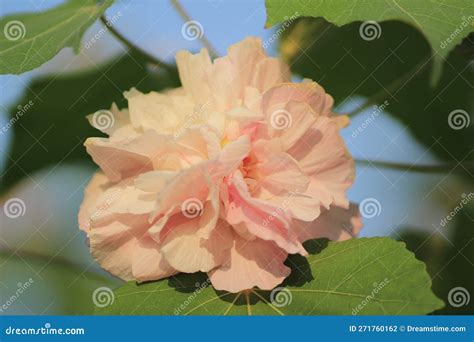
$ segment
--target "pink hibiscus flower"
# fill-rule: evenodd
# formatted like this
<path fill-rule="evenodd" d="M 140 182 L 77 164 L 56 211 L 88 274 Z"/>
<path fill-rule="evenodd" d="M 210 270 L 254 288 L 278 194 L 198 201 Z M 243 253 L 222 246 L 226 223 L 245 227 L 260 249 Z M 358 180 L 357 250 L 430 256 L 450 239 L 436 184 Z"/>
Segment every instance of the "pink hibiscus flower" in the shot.
<path fill-rule="evenodd" d="M 91 253 L 104 269 L 125 280 L 149 281 L 164 278 L 180 272 L 207 272 L 215 289 L 235 292 L 256 287 L 269 290 L 277 286 L 289 275 L 290 269 L 283 263 L 289 254 L 307 255 L 302 243 L 309 239 L 325 237 L 335 240 L 344 240 L 356 235 L 362 226 L 356 205 L 348 203 L 346 192 L 354 180 L 354 163 L 345 146 L 338 130 L 349 121 L 346 117 L 332 115 L 333 100 L 318 83 L 307 80 L 292 84 L 288 67 L 277 59 L 266 56 L 259 39 L 248 38 L 229 48 L 227 56 L 211 61 L 206 48 L 194 55 L 186 51 L 178 52 L 176 58 L 182 87 L 165 92 L 143 94 L 134 89 L 125 93 L 129 109 L 119 110 L 114 104 L 109 112 L 92 115 L 92 124 L 105 132 L 109 138 L 89 138 L 85 144 L 88 152 L 101 169 L 86 188 L 84 200 L 79 213 L 79 226 L 89 237 Z M 100 125 L 102 114 L 109 114 L 110 125 Z"/>

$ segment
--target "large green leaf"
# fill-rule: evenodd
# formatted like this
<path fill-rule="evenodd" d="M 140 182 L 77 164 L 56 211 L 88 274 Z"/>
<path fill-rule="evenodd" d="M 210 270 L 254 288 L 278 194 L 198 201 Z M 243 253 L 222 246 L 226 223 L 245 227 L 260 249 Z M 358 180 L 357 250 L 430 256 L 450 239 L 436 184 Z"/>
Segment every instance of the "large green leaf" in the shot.
<path fill-rule="evenodd" d="M 13 142 L 9 151 L 0 151 L 7 154 L 7 164 L 6 169 L 0 178 L 0 189 L 5 190 L 24 177 L 34 177 L 33 172 L 48 166 L 55 166 L 67 162 L 87 162 L 91 160 L 83 146 L 83 141 L 89 136 L 101 136 L 100 132 L 92 127 L 86 119 L 86 115 L 105 109 L 109 109 L 113 101 L 123 108 L 127 103 L 123 96 L 123 91 L 128 90 L 133 87 L 145 92 L 176 86 L 178 82 L 177 72 L 161 70 L 155 73 L 151 73 L 145 62 L 138 54 L 127 54 L 93 70 L 65 76 L 53 76 L 35 80 L 28 88 L 25 94 L 9 112 L 18 118 L 12 126 L 13 132 Z M 15 115 L 20 107 L 31 103 L 21 116 Z M 35 183 L 40 183 L 42 179 L 34 179 Z"/>
<path fill-rule="evenodd" d="M 449 51 L 462 41 L 463 37 L 466 37 L 469 32 L 474 30 L 474 3 L 470 0 L 460 0 L 440 1 L 430 0 L 424 1 L 402 0 L 393 0 L 389 1 L 381 0 L 302 0 L 298 1 L 266 0 L 267 14 L 267 25 L 272 25 L 283 22 L 293 15 L 302 16 L 323 17 L 330 22 L 340 26 L 356 21 L 364 21 L 360 29 L 361 35 L 367 40 L 374 40 L 385 33 L 377 23 L 367 23 L 372 21 L 400 20 L 412 25 L 424 34 L 434 50 L 435 70 L 434 78 L 438 79 L 443 58 L 447 56 Z"/>
<path fill-rule="evenodd" d="M 114 0 L 106 0 L 99 2 L 95 0 L 70 0 L 61 6 L 39 13 L 17 14 L 0 19 L 0 27 L 3 33 L 0 38 L 0 74 L 19 74 L 38 67 L 52 58 L 64 47 L 72 47 L 78 52 L 82 36 L 86 29 L 112 4 Z"/>
<path fill-rule="evenodd" d="M 96 314 L 151 315 L 225 314 L 234 315 L 300 315 L 401 314 L 426 314 L 442 307 L 443 303 L 430 290 L 431 280 L 425 269 L 424 264 L 416 259 L 412 253 L 405 249 L 405 244 L 386 238 L 363 238 L 340 242 L 329 242 L 322 240 L 313 240 L 304 245 L 311 254 L 308 258 L 293 256 L 287 259 L 287 263 L 293 270 L 291 275 L 277 291 L 253 290 L 237 294 L 215 291 L 204 274 L 180 275 L 164 280 L 140 285 L 130 282 L 115 291 L 115 299 L 111 305 L 96 309 Z"/>

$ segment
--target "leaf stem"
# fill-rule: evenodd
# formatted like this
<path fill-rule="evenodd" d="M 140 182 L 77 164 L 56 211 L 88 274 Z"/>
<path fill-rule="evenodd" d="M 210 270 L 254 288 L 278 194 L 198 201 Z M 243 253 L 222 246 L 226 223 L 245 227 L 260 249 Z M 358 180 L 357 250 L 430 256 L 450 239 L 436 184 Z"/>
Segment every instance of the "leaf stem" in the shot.
<path fill-rule="evenodd" d="M 135 51 L 141 55 L 144 59 L 153 64 L 163 68 L 169 71 L 174 71 L 174 67 L 171 65 L 161 60 L 145 51 L 134 44 L 118 31 L 115 29 L 110 21 L 108 21 L 104 14 L 100 18 L 101 21 L 115 37 L 131 50 Z"/>
<path fill-rule="evenodd" d="M 192 19 L 186 11 L 177 0 L 171 0 L 171 2 L 175 9 L 185 22 L 189 22 L 193 20 Z M 210 54 L 213 58 L 219 57 L 219 55 L 214 47 L 211 43 L 206 37 L 203 31 L 203 35 L 199 35 L 199 38 L 202 43 L 208 50 Z"/>
<path fill-rule="evenodd" d="M 421 165 L 402 163 L 388 162 L 384 161 L 368 160 L 355 159 L 356 163 L 375 167 L 379 167 L 397 170 L 426 173 L 439 173 L 457 171 L 474 171 L 474 163 L 450 163 L 434 165 Z"/>

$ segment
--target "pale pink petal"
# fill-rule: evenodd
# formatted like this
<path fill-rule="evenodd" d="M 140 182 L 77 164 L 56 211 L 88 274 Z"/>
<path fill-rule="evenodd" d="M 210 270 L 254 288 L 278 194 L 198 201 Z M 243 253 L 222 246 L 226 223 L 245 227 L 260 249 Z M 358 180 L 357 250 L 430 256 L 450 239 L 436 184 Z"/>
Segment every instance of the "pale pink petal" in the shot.
<path fill-rule="evenodd" d="M 205 80 L 208 85 L 211 92 L 214 106 L 219 111 L 225 111 L 231 109 L 235 104 L 240 94 L 240 89 L 244 87 L 244 84 L 240 84 L 238 78 L 238 70 L 234 68 L 228 57 L 222 57 L 214 60 L 212 68 L 208 73 Z"/>
<path fill-rule="evenodd" d="M 220 215 L 220 211 L 221 209 L 219 199 L 219 192 L 217 186 L 212 186 L 209 190 L 208 198 L 204 204 L 202 213 L 200 213 L 199 224 L 198 223 L 199 228 L 196 233 L 197 236 L 203 239 L 210 239 L 211 235 L 214 231 L 216 226 L 217 226 Z"/>
<path fill-rule="evenodd" d="M 85 144 L 87 151 L 97 165 L 99 165 L 103 171 L 111 181 L 116 182 L 124 178 L 128 178 L 141 172 L 151 171 L 153 167 L 152 162 L 149 157 L 138 151 L 128 150 L 121 146 L 112 144 L 103 138 L 90 138 L 86 140 Z"/>
<path fill-rule="evenodd" d="M 113 141 L 109 139 L 101 138 L 90 138 L 86 140 L 85 145 L 94 162 L 99 165 L 111 181 L 117 181 L 144 172 L 153 170 L 154 159 L 160 160 L 161 153 L 166 150 L 166 146 L 169 145 L 169 139 L 153 131 L 147 131 L 139 136 L 119 141 Z"/>
<path fill-rule="evenodd" d="M 249 168 L 248 171 L 247 176 L 257 181 L 257 185 L 251 191 L 255 191 L 262 188 L 274 194 L 278 194 L 282 191 L 286 193 L 291 192 L 296 192 L 301 193 L 305 192 L 309 184 L 309 180 L 307 176 L 300 167 L 297 161 L 288 154 L 283 152 L 279 152 L 271 155 L 261 162 Z"/>
<path fill-rule="evenodd" d="M 210 168 L 209 173 L 213 179 L 218 179 L 222 177 L 230 174 L 238 168 L 241 164 L 243 160 L 248 154 L 251 148 L 249 137 L 244 135 L 240 137 L 237 140 L 227 143 L 217 157 L 217 161 Z"/>
<path fill-rule="evenodd" d="M 248 190 L 242 175 L 238 172 L 233 175 L 229 189 L 229 204 L 227 209 L 226 218 L 229 223 L 234 226 L 239 225 L 244 225 L 251 234 L 263 240 L 270 241 L 274 241 L 279 247 L 292 254 L 299 253 L 303 255 L 307 254 L 303 247 L 298 240 L 290 228 L 290 220 L 286 211 L 273 205 L 269 202 L 260 200 L 251 196 Z"/>
<path fill-rule="evenodd" d="M 201 164 L 197 166 L 190 168 L 182 172 L 176 177 L 158 194 L 157 203 L 157 207 L 158 209 L 154 216 L 161 215 L 176 207 L 180 207 L 188 202 L 193 201 L 203 206 L 209 195 L 212 182 L 207 170 L 208 168 L 206 164 Z"/>
<path fill-rule="evenodd" d="M 174 178 L 179 174 L 175 171 L 157 170 L 158 171 L 153 171 L 141 173 L 134 181 L 134 185 L 139 189 L 143 191 L 148 192 L 156 193 L 164 189 L 167 184 Z"/>
<path fill-rule="evenodd" d="M 99 196 L 108 188 L 109 184 L 109 179 L 101 172 L 96 172 L 93 176 L 84 191 L 84 198 L 79 210 L 78 219 L 80 229 L 86 232 L 88 232 L 91 226 L 91 217 L 96 210 L 98 205 L 97 202 Z"/>
<path fill-rule="evenodd" d="M 255 71 L 255 67 L 257 63 L 266 57 L 259 38 L 248 38 L 232 46 L 228 50 L 228 56 L 215 59 L 213 64 L 206 75 L 205 82 L 209 87 L 212 94 L 213 102 L 217 110 L 221 111 L 228 110 L 242 102 L 245 92 L 246 87 L 250 85 Z"/>
<path fill-rule="evenodd" d="M 238 107 L 233 109 L 226 114 L 226 119 L 225 140 L 234 140 L 239 138 L 240 136 L 245 135 L 249 136 L 250 140 L 255 140 L 255 134 L 258 128 L 264 120 L 264 118 L 262 114 L 258 112 L 255 112 L 250 109 L 246 107 Z"/>
<path fill-rule="evenodd" d="M 339 241 L 346 240 L 357 236 L 359 233 L 363 225 L 360 213 L 359 214 L 358 205 L 351 203 L 348 210 L 339 207 L 333 206 L 328 210 L 324 211 L 315 221 L 311 222 L 295 221 L 294 228 L 302 242 L 310 239 L 319 238 L 328 238 L 332 240 Z"/>
<path fill-rule="evenodd" d="M 254 113 L 258 113 L 262 116 L 263 116 L 263 112 L 261 115 L 261 106 L 262 96 L 260 92 L 257 88 L 251 87 L 246 87 L 244 92 L 243 105 Z"/>
<path fill-rule="evenodd" d="M 149 230 L 150 235 L 159 243 L 169 234 L 174 232 L 175 227 L 191 224 L 195 226 L 195 233 L 197 237 L 208 240 L 215 229 L 219 218 L 220 212 L 219 198 L 217 188 L 213 186 L 208 189 L 208 196 L 206 200 L 202 202 L 196 198 L 190 198 L 185 201 L 178 207 L 174 207 L 169 210 L 162 216 L 158 220 Z"/>
<path fill-rule="evenodd" d="M 291 101 L 283 105 L 275 107 L 276 109 L 271 113 L 267 119 L 268 136 L 272 139 L 276 138 L 280 138 L 285 151 L 292 147 L 295 143 L 299 142 L 302 144 L 307 141 L 302 140 L 304 135 L 308 130 L 316 121 L 316 117 L 312 109 L 307 103 Z M 312 146 L 308 143 L 307 148 L 311 150 Z"/>
<path fill-rule="evenodd" d="M 256 67 L 251 84 L 252 86 L 257 88 L 262 93 L 274 86 L 280 83 L 288 82 L 291 78 L 291 74 L 289 69 L 287 65 L 276 58 L 265 58 L 256 65 Z"/>
<path fill-rule="evenodd" d="M 172 227 L 166 236 L 163 240 L 161 250 L 166 261 L 174 268 L 182 272 L 191 273 L 200 271 L 206 272 L 222 264 L 228 257 L 229 250 L 232 245 L 232 234 L 228 224 L 222 221 L 213 229 L 208 239 L 203 239 L 196 233 L 200 229 L 198 218 L 180 221 L 183 224 Z"/>
<path fill-rule="evenodd" d="M 289 213 L 292 218 L 300 220 L 309 222 L 315 220 L 320 214 L 321 210 L 320 206 L 320 202 L 316 199 L 310 196 L 295 192 L 290 191 L 285 193 L 280 194 L 271 196 L 269 193 L 260 195 L 266 198 L 266 200 L 285 211 Z"/>
<path fill-rule="evenodd" d="M 124 94 L 128 102 L 131 123 L 135 128 L 145 130 L 153 129 L 161 133 L 166 133 L 170 134 L 177 130 L 184 122 L 184 116 L 188 113 L 192 113 L 193 109 L 193 103 L 189 101 L 189 108 L 183 111 L 177 110 L 174 105 L 173 97 L 155 92 L 144 94 L 133 88 Z M 185 97 L 180 97 L 181 102 L 185 103 Z"/>
<path fill-rule="evenodd" d="M 151 192 L 146 192 L 134 186 L 134 179 L 126 179 L 109 187 L 97 197 L 97 201 L 98 205 L 95 207 L 95 211 L 90 215 L 91 226 L 99 225 L 104 221 L 108 220 L 116 214 L 145 214 L 149 215 L 156 208 L 156 193 Z"/>
<path fill-rule="evenodd" d="M 277 152 L 270 155 L 268 159 L 261 163 L 256 165 L 250 169 L 247 175 L 257 182 L 253 185 L 249 185 L 254 197 L 267 201 L 276 206 L 279 210 L 289 212 L 291 217 L 307 221 L 312 221 L 320 214 L 320 205 L 319 201 L 305 194 L 309 183 L 309 178 L 301 169 L 296 161 L 290 156 L 283 152 Z"/>
<path fill-rule="evenodd" d="M 248 241 L 236 235 L 233 246 L 230 251 L 230 258 L 225 264 L 207 273 L 215 289 L 232 292 L 234 293 L 250 289 L 257 287 L 264 290 L 271 290 L 280 284 L 290 273 L 290 269 L 282 263 L 287 258 L 287 253 L 278 247 L 272 242 L 264 241 L 259 239 L 252 241 Z"/>
<path fill-rule="evenodd" d="M 132 272 L 134 279 L 140 282 L 154 280 L 158 280 L 175 274 L 179 272 L 172 268 L 163 257 L 160 251 L 160 245 L 149 236 L 145 235 L 138 240 L 132 253 Z"/>
<path fill-rule="evenodd" d="M 331 116 L 332 114 L 331 110 L 334 104 L 334 100 L 331 95 L 325 93 L 325 96 L 322 96 L 322 100 L 317 103 L 313 108 L 317 116 L 318 115 L 327 116 Z M 316 84 L 317 86 L 318 92 L 323 91 L 325 90 L 315 82 L 309 79 L 304 79 L 301 84 L 309 84 L 313 85 Z"/>
<path fill-rule="evenodd" d="M 112 139 L 116 140 L 120 140 L 137 134 L 139 132 L 136 132 L 131 124 L 129 113 L 128 109 L 124 109 L 120 110 L 114 102 L 109 111 L 100 110 L 92 114 L 87 116 L 87 118 L 91 125 L 105 133 Z"/>
<path fill-rule="evenodd" d="M 256 159 L 251 161 L 254 163 L 260 160 L 265 160 L 269 155 L 285 152 L 283 143 L 279 137 L 274 139 L 268 140 L 261 139 L 256 141 L 252 144 L 252 152 L 251 156 Z"/>
<path fill-rule="evenodd" d="M 263 110 L 268 116 L 277 109 L 279 105 L 293 101 L 300 102 L 304 102 L 308 104 L 317 116 L 326 116 L 330 115 L 330 108 L 332 107 L 333 101 L 331 97 L 325 93 L 324 89 L 321 86 L 314 82 L 294 83 L 287 82 L 273 87 L 268 90 L 263 94 L 262 105 Z"/>
<path fill-rule="evenodd" d="M 174 226 L 182 225 L 186 219 L 182 216 L 193 217 L 200 216 L 199 223 L 200 230 L 195 232 L 202 238 L 208 238 L 212 230 L 215 226 L 219 215 L 219 205 L 217 188 L 212 185 L 212 181 L 206 169 L 206 165 L 199 165 L 201 166 L 189 169 L 181 173 L 170 182 L 158 195 L 157 210 L 152 213 L 151 219 L 157 219 L 149 231 L 150 234 L 156 241 L 161 242 L 164 235 L 168 233 Z"/>
<path fill-rule="evenodd" d="M 104 269 L 116 276 L 126 281 L 134 279 L 132 271 L 132 256 L 138 241 L 148 228 L 147 215 L 133 215 L 128 214 L 124 215 L 116 215 L 115 220 L 111 221 L 106 225 L 89 230 L 89 242 L 92 255 Z"/>
<path fill-rule="evenodd" d="M 310 183 L 306 194 L 319 200 L 324 207 L 329 208 L 330 204 L 347 207 L 348 203 L 346 195 L 346 191 L 352 184 L 355 174 L 355 170 L 354 163 L 345 146 L 343 140 L 338 133 L 339 129 L 335 121 L 329 118 L 324 118 L 320 117 L 301 139 L 294 145 L 288 151 L 299 163 L 304 172 L 310 176 Z"/>
<path fill-rule="evenodd" d="M 244 94 L 245 86 L 250 85 L 259 64 L 262 60 L 266 59 L 266 55 L 263 49 L 261 40 L 259 38 L 249 37 L 236 44 L 232 45 L 228 50 L 228 57 L 235 71 L 236 76 L 235 83 L 240 85 L 239 90 L 238 97 L 242 98 Z M 276 72 L 276 69 L 271 70 Z"/>
<path fill-rule="evenodd" d="M 220 138 L 218 132 L 214 129 L 208 126 L 195 127 L 188 128 L 185 134 L 180 135 L 175 141 L 175 143 L 171 143 L 169 148 L 170 152 L 178 154 L 181 159 L 185 160 L 185 166 L 188 167 L 211 158 L 212 152 L 219 144 Z"/>
<path fill-rule="evenodd" d="M 209 71 L 212 65 L 207 49 L 202 49 L 199 53 L 193 55 L 187 51 L 179 51 L 176 55 L 176 61 L 180 79 L 184 89 L 192 95 L 196 103 L 206 103 L 210 96 L 210 90 L 208 85 L 204 81 L 205 76 Z"/>
<path fill-rule="evenodd" d="M 226 126 L 226 117 L 223 113 L 218 111 L 214 109 L 207 110 L 203 109 L 201 114 L 202 118 L 200 122 L 196 122 L 199 124 L 203 125 L 207 125 L 215 129 L 221 136 L 224 134 Z"/>

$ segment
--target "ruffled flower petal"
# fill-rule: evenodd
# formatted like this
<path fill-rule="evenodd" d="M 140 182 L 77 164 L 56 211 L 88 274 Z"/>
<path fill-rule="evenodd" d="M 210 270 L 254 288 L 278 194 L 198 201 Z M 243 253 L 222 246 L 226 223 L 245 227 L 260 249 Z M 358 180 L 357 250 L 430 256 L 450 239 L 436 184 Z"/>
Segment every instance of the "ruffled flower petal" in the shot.
<path fill-rule="evenodd" d="M 299 253 L 303 255 L 307 254 L 303 247 L 293 232 L 290 228 L 290 219 L 286 212 L 268 202 L 253 198 L 248 191 L 245 181 L 240 173 L 235 173 L 232 179 L 229 188 L 229 204 L 226 216 L 227 221 L 232 225 L 243 225 L 250 234 L 263 240 L 275 242 L 279 247 L 290 253 Z"/>
<path fill-rule="evenodd" d="M 180 224 L 172 227 L 163 239 L 161 250 L 166 260 L 172 267 L 181 272 L 191 273 L 200 271 L 207 272 L 222 264 L 228 256 L 228 252 L 232 245 L 232 237 L 231 230 L 225 222 L 221 222 L 216 225 L 207 239 L 202 238 L 196 233 L 200 228 L 200 219 L 188 219 L 186 220 L 181 220 Z"/>
<path fill-rule="evenodd" d="M 147 217 L 144 215 L 134 215 L 127 214 L 123 215 L 116 215 L 115 219 L 103 226 L 94 228 L 89 231 L 89 242 L 92 255 L 99 263 L 103 268 L 121 279 L 128 281 L 134 279 L 132 269 L 132 256 L 137 245 L 138 241 L 145 232 L 148 226 Z"/>
<path fill-rule="evenodd" d="M 87 233 L 90 229 L 91 225 L 91 218 L 94 214 L 97 209 L 97 199 L 108 187 L 109 180 L 102 172 L 96 172 L 93 176 L 84 191 L 84 197 L 78 215 L 78 221 L 80 229 Z"/>
<path fill-rule="evenodd" d="M 282 250 L 272 242 L 260 240 L 249 241 L 237 236 L 235 236 L 231 250 L 229 260 L 223 265 L 209 272 L 209 277 L 215 289 L 232 292 L 237 292 L 257 287 L 264 290 L 270 290 L 279 285 L 290 273 L 290 269 L 283 264 L 288 254 Z"/>
<path fill-rule="evenodd" d="M 149 236 L 145 234 L 137 242 L 133 249 L 132 256 L 132 274 L 133 278 L 140 282 L 162 279 L 178 273 L 178 271 L 172 267 L 170 265 L 163 257 L 160 245 Z"/>
<path fill-rule="evenodd" d="M 316 121 L 299 141 L 288 150 L 288 153 L 298 160 L 300 166 L 310 178 L 310 183 L 305 194 L 319 200 L 322 206 L 328 209 L 331 204 L 333 204 L 347 208 L 348 202 L 346 195 L 346 190 L 351 186 L 355 176 L 355 169 L 354 162 L 347 150 L 342 139 L 338 133 L 339 129 L 335 121 L 329 118 L 318 118 Z M 308 150 L 308 145 L 312 147 Z"/>
<path fill-rule="evenodd" d="M 315 221 L 311 222 L 296 221 L 294 227 L 301 241 L 318 238 L 326 238 L 337 241 L 341 241 L 356 237 L 357 237 L 363 225 L 361 216 L 357 204 L 351 203 L 348 209 L 337 207 L 331 207 L 331 209 L 324 211 Z"/>

